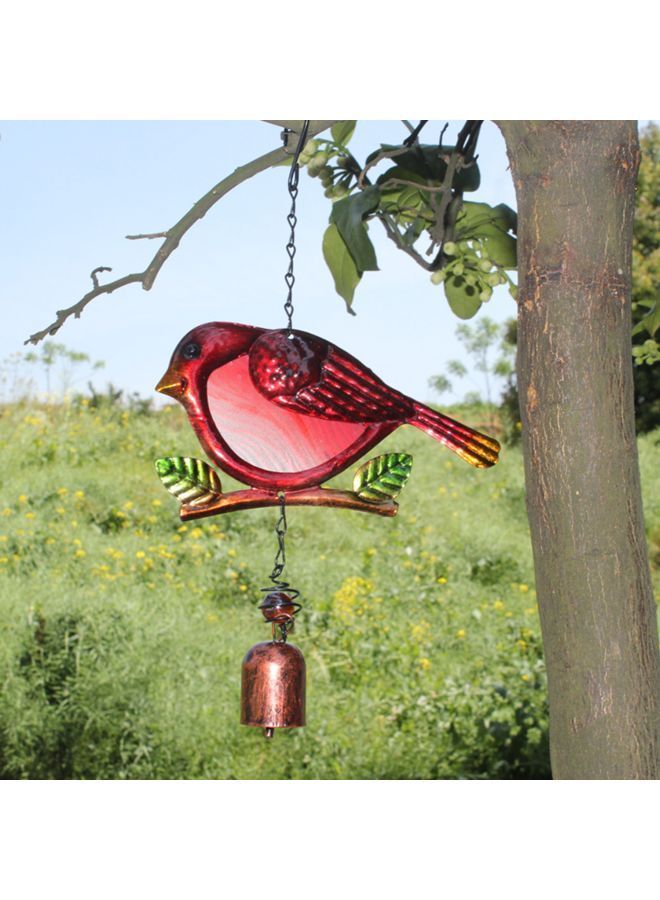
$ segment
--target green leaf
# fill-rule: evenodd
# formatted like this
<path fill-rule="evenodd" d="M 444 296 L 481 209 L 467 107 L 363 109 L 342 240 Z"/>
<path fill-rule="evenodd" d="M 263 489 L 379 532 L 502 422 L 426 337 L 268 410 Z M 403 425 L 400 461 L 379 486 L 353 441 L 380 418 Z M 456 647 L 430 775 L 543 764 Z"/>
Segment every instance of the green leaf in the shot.
<path fill-rule="evenodd" d="M 379 188 L 371 186 L 334 203 L 330 218 L 330 222 L 336 225 L 346 246 L 354 261 L 357 269 L 360 273 L 367 271 L 377 271 L 378 267 L 374 248 L 369 238 L 363 218 L 378 206 L 380 198 Z"/>
<path fill-rule="evenodd" d="M 469 319 L 475 316 L 482 304 L 479 295 L 480 292 L 477 286 L 467 284 L 466 279 L 462 276 L 449 276 L 444 283 L 444 289 L 450 307 L 456 316 L 462 319 Z"/>
<path fill-rule="evenodd" d="M 413 173 L 425 181 L 431 181 L 436 186 L 443 181 L 447 170 L 447 162 L 441 157 L 450 155 L 454 148 L 449 146 L 438 147 L 437 145 L 417 145 L 393 157 L 397 165 Z M 468 192 L 477 190 L 480 184 L 480 175 L 477 163 L 473 162 L 455 174 L 451 187 Z M 400 150 L 402 145 L 391 145 L 381 144 L 381 150 Z M 380 151 L 376 151 L 367 158 L 367 164 L 375 158 Z"/>
<path fill-rule="evenodd" d="M 352 257 L 342 238 L 336 225 L 330 224 L 325 232 L 322 245 L 323 255 L 333 277 L 336 291 L 345 301 L 349 313 L 355 314 L 351 307 L 355 289 L 361 278 L 361 274 L 358 270 Z"/>
<path fill-rule="evenodd" d="M 655 306 L 650 313 L 643 317 L 635 326 L 632 330 L 632 335 L 635 335 L 645 330 L 646 330 L 651 337 L 654 337 L 655 333 L 660 327 L 660 302 L 657 302 Z"/>
<path fill-rule="evenodd" d="M 515 234 L 517 234 L 517 213 L 506 204 L 502 203 L 494 207 L 493 210 L 498 213 L 504 226 L 506 227 L 506 230 L 511 231 Z"/>
<path fill-rule="evenodd" d="M 413 459 L 411 455 L 406 453 L 387 453 L 374 458 L 361 466 L 355 473 L 353 485 L 354 492 L 362 499 L 376 502 L 395 498 L 405 486 L 410 475 L 412 467 Z"/>
<path fill-rule="evenodd" d="M 484 239 L 483 246 L 486 257 L 492 261 L 497 265 L 509 269 L 515 269 L 517 265 L 517 241 L 513 236 L 507 233 L 502 232 L 497 235 L 493 235 Z"/>
<path fill-rule="evenodd" d="M 397 180 L 401 180 L 418 184 L 423 186 L 428 184 L 429 179 L 412 170 L 407 169 L 400 165 L 394 165 L 377 178 L 377 184 L 381 189 L 382 193 L 393 191 L 395 192 L 401 189 L 402 185 L 393 185 L 389 188 L 387 183 Z"/>
<path fill-rule="evenodd" d="M 331 129 L 331 135 L 334 142 L 342 146 L 346 146 L 350 140 L 354 132 L 356 124 L 356 120 L 346 120 L 336 123 Z"/>
<path fill-rule="evenodd" d="M 158 475 L 162 483 L 182 504 L 191 505 L 200 505 L 218 498 L 221 494 L 221 484 L 217 473 L 205 462 L 199 459 L 187 457 L 167 457 L 156 460 L 155 464 Z"/>
<path fill-rule="evenodd" d="M 508 232 L 511 226 L 513 211 L 503 203 L 494 208 L 485 203 L 465 201 L 462 205 L 458 218 L 456 236 L 460 239 L 468 239 L 472 238 L 479 239 L 492 236 L 497 237 Z"/>

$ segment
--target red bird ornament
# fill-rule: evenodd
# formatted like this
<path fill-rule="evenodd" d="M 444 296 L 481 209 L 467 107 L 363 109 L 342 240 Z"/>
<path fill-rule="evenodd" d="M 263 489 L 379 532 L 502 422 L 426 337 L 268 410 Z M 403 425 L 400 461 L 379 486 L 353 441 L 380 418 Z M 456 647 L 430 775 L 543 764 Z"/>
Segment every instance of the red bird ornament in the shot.
<path fill-rule="evenodd" d="M 417 426 L 476 467 L 490 467 L 498 461 L 499 442 L 408 397 L 389 386 L 354 357 L 323 338 L 297 330 L 272 330 L 241 324 L 214 322 L 195 327 L 180 341 L 156 390 L 181 402 L 203 448 L 222 470 L 260 492 L 295 492 L 318 486 L 342 471 L 403 424 Z"/>

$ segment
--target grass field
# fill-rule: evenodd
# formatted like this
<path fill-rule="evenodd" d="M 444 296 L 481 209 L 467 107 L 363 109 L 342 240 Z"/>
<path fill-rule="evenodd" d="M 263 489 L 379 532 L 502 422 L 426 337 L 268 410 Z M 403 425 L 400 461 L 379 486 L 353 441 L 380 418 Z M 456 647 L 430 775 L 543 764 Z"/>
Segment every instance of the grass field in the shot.
<path fill-rule="evenodd" d="M 160 485 L 152 462 L 161 455 L 203 455 L 179 408 L 148 414 L 83 401 L 61 405 L 7 405 L 1 409 L 0 544 L 0 673 L 0 774 L 5 778 L 537 778 L 549 777 L 545 683 L 519 449 L 505 450 L 499 466 L 477 472 L 414 428 L 402 428 L 381 447 L 414 454 L 413 472 L 394 520 L 347 511 L 296 508 L 289 511 L 287 579 L 301 590 L 304 603 L 292 640 L 304 651 L 308 668 L 308 726 L 276 735 L 273 742 L 238 724 L 241 658 L 252 644 L 269 637 L 257 608 L 275 554 L 275 510 L 254 510 L 181 526 L 175 501 Z M 647 523 L 656 569 L 660 561 L 660 478 L 653 464 L 659 434 L 639 439 Z M 478 424 L 479 410 L 463 411 L 467 422 Z M 335 483 L 349 487 L 353 474 L 346 472 Z"/>

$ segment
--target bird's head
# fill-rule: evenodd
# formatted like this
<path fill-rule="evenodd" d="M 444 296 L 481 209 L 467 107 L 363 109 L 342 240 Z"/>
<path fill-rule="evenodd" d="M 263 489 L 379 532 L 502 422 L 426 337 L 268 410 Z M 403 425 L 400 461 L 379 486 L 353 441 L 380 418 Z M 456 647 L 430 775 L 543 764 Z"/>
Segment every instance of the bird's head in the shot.
<path fill-rule="evenodd" d="M 198 326 L 185 335 L 175 349 L 168 368 L 155 389 L 180 401 L 200 395 L 201 385 L 213 370 L 247 352 L 254 341 L 264 330 L 250 326 L 231 323 L 219 323 L 215 322 Z"/>

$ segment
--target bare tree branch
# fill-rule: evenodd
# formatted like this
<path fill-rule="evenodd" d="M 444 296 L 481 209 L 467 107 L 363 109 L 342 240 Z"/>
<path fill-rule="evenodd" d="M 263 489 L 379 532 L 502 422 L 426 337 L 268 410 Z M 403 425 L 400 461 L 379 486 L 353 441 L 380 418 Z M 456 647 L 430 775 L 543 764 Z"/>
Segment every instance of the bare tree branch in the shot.
<path fill-rule="evenodd" d="M 56 320 L 42 330 L 31 335 L 24 343 L 36 345 L 45 338 L 56 334 L 69 317 L 79 318 L 85 307 L 94 299 L 103 294 L 108 294 L 131 283 L 141 283 L 144 290 L 150 290 L 161 268 L 191 227 L 198 221 L 227 193 L 254 175 L 285 161 L 293 150 L 282 147 L 273 150 L 236 169 L 231 175 L 219 182 L 192 206 L 178 222 L 166 231 L 149 234 L 127 235 L 128 240 L 164 238 L 163 242 L 145 270 L 141 272 L 129 274 L 106 284 L 99 284 L 97 274 L 103 271 L 112 271 L 109 267 L 98 267 L 90 274 L 95 287 L 69 308 L 56 311 Z M 310 138 L 333 125 L 334 121 L 312 120 L 308 133 Z M 303 123 L 297 121 L 272 123 L 297 130 Z"/>
<path fill-rule="evenodd" d="M 155 233 L 148 233 L 132 235 L 127 235 L 124 237 L 128 240 L 135 240 L 150 239 L 165 238 L 168 236 L 168 232 L 157 232 Z"/>
<path fill-rule="evenodd" d="M 398 230 L 388 220 L 385 215 L 377 212 L 376 218 L 382 223 L 388 237 L 395 243 L 398 248 L 410 256 L 422 267 L 429 271 L 433 271 L 433 266 L 423 259 L 413 247 L 406 244 Z"/>
<path fill-rule="evenodd" d="M 90 274 L 95 289 L 98 289 L 99 285 L 98 278 L 98 273 L 106 271 L 112 271 L 111 267 L 102 266 L 94 269 Z"/>

